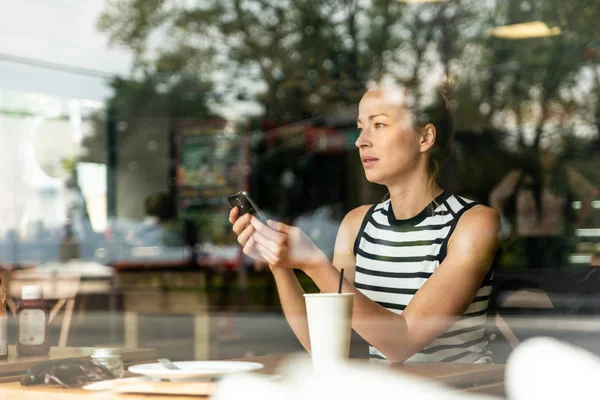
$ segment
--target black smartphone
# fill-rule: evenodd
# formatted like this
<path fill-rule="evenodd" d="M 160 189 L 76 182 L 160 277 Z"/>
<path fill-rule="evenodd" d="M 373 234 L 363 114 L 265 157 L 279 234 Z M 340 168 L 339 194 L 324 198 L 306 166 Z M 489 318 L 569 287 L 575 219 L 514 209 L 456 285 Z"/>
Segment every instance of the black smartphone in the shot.
<path fill-rule="evenodd" d="M 259 208 L 246 191 L 241 191 L 229 196 L 228 197 L 228 201 L 232 208 L 237 206 L 239 210 L 239 218 L 247 213 L 249 213 L 256 217 L 265 224 L 267 223 L 267 219 L 263 212 Z"/>

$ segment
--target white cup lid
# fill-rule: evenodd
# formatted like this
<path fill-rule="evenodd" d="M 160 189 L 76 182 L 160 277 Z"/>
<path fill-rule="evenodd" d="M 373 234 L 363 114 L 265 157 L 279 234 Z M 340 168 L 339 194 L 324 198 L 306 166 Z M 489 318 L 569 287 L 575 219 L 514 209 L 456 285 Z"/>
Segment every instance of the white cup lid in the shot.
<path fill-rule="evenodd" d="M 42 286 L 38 285 L 35 285 L 31 286 L 23 286 L 22 288 L 21 295 L 21 299 L 24 300 L 33 300 L 42 299 L 43 297 L 43 291 Z"/>

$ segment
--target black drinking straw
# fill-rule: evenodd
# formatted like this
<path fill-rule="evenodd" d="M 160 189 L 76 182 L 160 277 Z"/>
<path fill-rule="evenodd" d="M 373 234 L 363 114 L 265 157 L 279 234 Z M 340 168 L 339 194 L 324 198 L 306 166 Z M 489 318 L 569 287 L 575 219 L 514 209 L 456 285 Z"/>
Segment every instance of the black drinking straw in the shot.
<path fill-rule="evenodd" d="M 340 276 L 338 290 L 338 294 L 341 294 L 343 279 L 344 272 L 344 268 L 341 268 L 340 272 Z"/>

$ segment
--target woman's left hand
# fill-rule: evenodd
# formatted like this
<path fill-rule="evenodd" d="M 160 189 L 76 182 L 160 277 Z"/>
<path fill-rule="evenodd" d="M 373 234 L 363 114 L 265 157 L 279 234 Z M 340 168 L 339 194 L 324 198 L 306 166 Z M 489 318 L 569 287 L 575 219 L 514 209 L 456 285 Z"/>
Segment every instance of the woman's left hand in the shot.
<path fill-rule="evenodd" d="M 256 218 L 252 216 L 251 223 L 255 230 L 251 237 L 254 239 L 256 249 L 262 258 L 266 260 L 272 268 L 280 267 L 304 270 L 329 262 L 327 257 L 301 229 L 271 220 L 265 225 Z"/>

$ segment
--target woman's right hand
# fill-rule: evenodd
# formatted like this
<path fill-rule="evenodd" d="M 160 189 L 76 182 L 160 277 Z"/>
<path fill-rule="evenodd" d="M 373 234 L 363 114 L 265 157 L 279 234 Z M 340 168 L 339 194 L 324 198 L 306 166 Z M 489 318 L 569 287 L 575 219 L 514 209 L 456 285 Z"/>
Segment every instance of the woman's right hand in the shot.
<path fill-rule="evenodd" d="M 256 248 L 256 243 L 252 237 L 255 230 L 251 223 L 251 215 L 248 213 L 240 217 L 239 216 L 239 211 L 238 207 L 233 207 L 229 214 L 229 222 L 233 224 L 232 228 L 238 237 L 237 241 L 242 247 L 246 255 L 259 262 L 268 263 L 263 257 L 261 257 Z"/>

